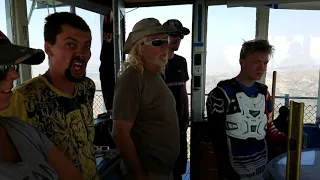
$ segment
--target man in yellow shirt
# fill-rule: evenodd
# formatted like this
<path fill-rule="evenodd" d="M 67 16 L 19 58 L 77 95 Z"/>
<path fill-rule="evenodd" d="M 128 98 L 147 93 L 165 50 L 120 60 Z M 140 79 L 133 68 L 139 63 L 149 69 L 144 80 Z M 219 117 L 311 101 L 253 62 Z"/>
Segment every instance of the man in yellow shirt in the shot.
<path fill-rule="evenodd" d="M 96 166 L 94 146 L 93 102 L 95 90 L 95 85 L 93 81 L 86 77 L 86 66 L 91 56 L 91 51 L 90 49 L 92 37 L 90 28 L 82 18 L 74 14 L 65 12 L 51 14 L 46 18 L 46 22 L 44 28 L 45 51 L 49 59 L 49 68 L 46 73 L 30 80 L 24 83 L 13 91 L 10 107 L 0 113 L 3 116 L 17 116 L 38 128 L 50 138 L 53 142 L 70 159 L 86 180 L 99 180 Z"/>

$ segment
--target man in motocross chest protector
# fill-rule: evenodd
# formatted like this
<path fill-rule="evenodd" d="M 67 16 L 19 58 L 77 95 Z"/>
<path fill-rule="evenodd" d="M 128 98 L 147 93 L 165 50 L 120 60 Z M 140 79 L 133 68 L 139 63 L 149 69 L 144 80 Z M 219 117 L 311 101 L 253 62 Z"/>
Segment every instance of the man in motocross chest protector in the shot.
<path fill-rule="evenodd" d="M 230 180 L 259 180 L 263 179 L 263 175 L 268 161 L 268 153 L 266 140 L 271 141 L 286 141 L 287 137 L 278 131 L 273 124 L 270 114 L 272 111 L 272 102 L 268 91 L 268 87 L 258 82 L 266 71 L 269 59 L 274 50 L 267 40 L 251 40 L 243 43 L 240 55 L 240 62 L 241 70 L 238 76 L 228 80 L 220 81 L 217 86 L 210 92 L 206 103 L 209 127 L 208 135 L 212 142 L 216 155 L 219 178 Z"/>

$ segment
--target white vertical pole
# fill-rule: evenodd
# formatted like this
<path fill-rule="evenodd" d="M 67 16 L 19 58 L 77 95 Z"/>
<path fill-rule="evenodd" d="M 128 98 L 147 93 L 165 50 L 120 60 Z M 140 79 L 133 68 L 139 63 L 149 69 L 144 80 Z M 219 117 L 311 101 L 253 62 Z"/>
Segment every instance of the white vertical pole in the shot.
<path fill-rule="evenodd" d="M 256 39 L 268 39 L 269 21 L 269 15 L 270 9 L 267 7 L 260 7 L 256 8 Z M 266 80 L 266 73 L 264 73 L 264 74 L 260 80 L 258 82 L 265 84 Z"/>
<path fill-rule="evenodd" d="M 28 20 L 27 9 L 26 1 L 22 0 L 5 0 L 6 12 L 7 18 L 8 32 L 8 36 L 12 43 L 23 46 L 29 46 Z M 20 65 L 20 78 L 16 83 L 16 85 L 18 85 L 30 79 L 31 79 L 32 75 L 31 70 L 31 66 L 29 65 Z"/>

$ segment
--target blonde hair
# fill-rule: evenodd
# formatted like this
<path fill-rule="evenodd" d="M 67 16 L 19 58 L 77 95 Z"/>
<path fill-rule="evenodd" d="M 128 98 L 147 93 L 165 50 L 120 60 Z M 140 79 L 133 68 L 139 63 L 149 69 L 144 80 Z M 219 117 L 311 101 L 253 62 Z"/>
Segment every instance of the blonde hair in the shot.
<path fill-rule="evenodd" d="M 123 64 L 123 68 L 121 72 L 125 71 L 126 69 L 130 67 L 134 68 L 140 72 L 141 74 L 142 75 L 144 71 L 144 63 L 142 59 L 141 51 L 141 47 L 142 43 L 146 41 L 146 36 L 135 43 L 128 54 L 128 56 L 124 63 Z M 160 72 L 162 74 L 166 73 L 165 72 L 165 66 L 163 66 Z M 120 75 L 120 72 L 119 73 Z"/>
<path fill-rule="evenodd" d="M 128 57 L 124 63 L 124 70 L 130 67 L 132 67 L 136 69 L 142 74 L 143 74 L 144 68 L 144 64 L 142 60 L 142 57 L 140 52 L 141 46 L 142 43 L 145 42 L 146 38 L 142 38 L 137 42 L 135 43 L 128 54 Z"/>

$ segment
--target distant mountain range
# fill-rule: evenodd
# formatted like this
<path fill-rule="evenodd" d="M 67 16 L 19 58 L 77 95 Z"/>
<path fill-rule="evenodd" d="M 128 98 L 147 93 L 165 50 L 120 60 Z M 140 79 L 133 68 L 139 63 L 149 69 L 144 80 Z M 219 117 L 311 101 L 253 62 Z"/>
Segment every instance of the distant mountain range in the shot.
<path fill-rule="evenodd" d="M 288 68 L 275 69 L 277 72 L 276 95 L 279 96 L 283 96 L 286 94 L 290 94 L 290 96 L 297 96 L 318 97 L 319 71 L 319 67 L 310 67 L 304 68 L 290 67 Z M 206 91 L 207 93 L 214 88 L 219 81 L 224 79 L 228 79 L 233 77 L 238 74 L 234 72 L 225 72 L 223 73 L 219 73 L 212 75 L 208 75 L 206 78 Z M 268 70 L 266 78 L 266 85 L 269 87 L 269 91 L 271 91 L 272 85 L 272 78 L 273 70 Z"/>
<path fill-rule="evenodd" d="M 318 65 L 314 64 L 310 66 L 300 65 L 296 64 L 292 66 L 286 66 L 282 65 L 281 68 L 273 69 L 268 69 L 266 81 L 266 85 L 268 85 L 270 93 L 272 86 L 272 74 L 275 69 L 277 72 L 277 81 L 276 96 L 283 96 L 286 94 L 290 94 L 290 96 L 318 97 L 319 73 L 320 68 Z M 234 69 L 227 71 L 222 71 L 223 68 L 218 68 L 221 70 L 206 76 L 206 93 L 208 93 L 215 87 L 218 82 L 222 80 L 227 79 L 234 77 L 238 74 Z M 87 68 L 87 75 L 95 82 L 97 90 L 101 90 L 100 80 L 99 76 L 99 72 L 94 68 Z M 40 69 L 33 69 L 35 75 L 41 74 Z M 190 79 L 187 83 L 188 92 L 190 92 L 190 85 L 191 83 Z"/>
<path fill-rule="evenodd" d="M 277 73 L 276 94 L 281 96 L 285 94 L 290 94 L 290 96 L 316 97 L 318 96 L 319 76 L 319 70 L 318 66 L 313 68 L 309 67 L 309 68 L 299 68 L 281 69 L 277 70 L 276 69 Z M 272 71 L 267 73 L 266 83 L 271 89 L 272 85 Z"/>
<path fill-rule="evenodd" d="M 289 68 L 284 68 L 276 69 L 277 73 L 276 96 L 283 96 L 288 93 L 291 97 L 318 97 L 319 73 L 319 67 L 305 67 L 301 68 L 295 67 L 291 67 Z M 222 80 L 231 78 L 236 76 L 239 72 L 232 72 L 218 72 L 214 74 L 207 75 L 206 80 L 206 93 L 208 93 L 215 87 L 218 82 Z M 306 100 L 300 99 L 299 102 L 304 102 L 306 107 L 305 110 L 305 122 L 314 122 L 315 120 L 317 99 L 310 100 Z M 102 99 L 101 92 L 98 92 L 95 100 L 95 116 L 98 114 L 103 112 Z M 90 71 L 87 75 L 95 81 L 97 91 L 101 89 L 100 81 L 98 72 Z M 269 69 L 267 73 L 266 84 L 269 88 L 269 92 L 271 93 L 272 83 L 272 78 L 273 70 Z M 284 105 L 284 99 L 276 99 L 276 110 L 282 105 Z M 190 92 L 190 81 L 187 81 L 188 92 Z M 278 115 L 276 111 L 276 116 Z"/>

